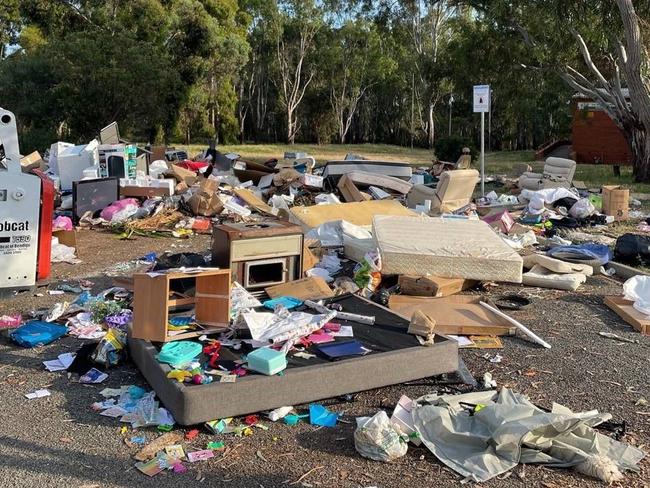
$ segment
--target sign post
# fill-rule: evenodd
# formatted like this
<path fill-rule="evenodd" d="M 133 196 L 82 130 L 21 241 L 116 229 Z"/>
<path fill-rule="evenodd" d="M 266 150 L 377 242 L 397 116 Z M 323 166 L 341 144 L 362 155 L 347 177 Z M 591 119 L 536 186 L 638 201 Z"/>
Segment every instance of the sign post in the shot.
<path fill-rule="evenodd" d="M 480 161 L 481 183 L 481 192 L 482 196 L 485 196 L 485 144 L 484 138 L 485 118 L 485 113 L 490 110 L 490 89 L 489 85 L 475 85 L 473 88 L 473 113 L 481 113 L 481 148 Z"/>

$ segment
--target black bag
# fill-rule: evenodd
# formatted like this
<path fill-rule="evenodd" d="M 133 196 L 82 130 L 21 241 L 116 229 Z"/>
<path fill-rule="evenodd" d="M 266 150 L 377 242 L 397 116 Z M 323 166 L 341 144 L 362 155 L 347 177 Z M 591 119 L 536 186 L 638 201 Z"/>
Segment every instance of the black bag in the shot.
<path fill-rule="evenodd" d="M 635 265 L 642 264 L 650 264 L 650 237 L 641 235 L 627 233 L 617 239 L 614 252 L 615 260 L 622 263 Z"/>

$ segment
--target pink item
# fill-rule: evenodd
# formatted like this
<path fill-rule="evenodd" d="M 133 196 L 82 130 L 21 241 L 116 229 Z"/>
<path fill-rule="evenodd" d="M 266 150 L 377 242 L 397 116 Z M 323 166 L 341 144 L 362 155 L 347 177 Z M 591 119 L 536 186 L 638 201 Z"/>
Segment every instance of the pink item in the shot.
<path fill-rule="evenodd" d="M 20 313 L 16 313 L 12 315 L 0 315 L 0 329 L 9 328 L 15 328 L 19 327 L 22 323 L 22 317 Z"/>
<path fill-rule="evenodd" d="M 328 333 L 317 331 L 307 337 L 307 340 L 314 344 L 319 344 L 331 342 L 335 340 L 333 336 Z"/>
<path fill-rule="evenodd" d="M 73 225 L 72 221 L 69 217 L 65 216 L 58 216 L 53 220 L 52 229 L 54 231 L 64 230 L 65 231 L 73 231 Z"/>
<path fill-rule="evenodd" d="M 129 208 L 129 207 L 137 209 L 139 207 L 139 203 L 137 199 L 133 198 L 126 198 L 112 203 L 112 204 L 102 210 L 100 215 L 102 219 L 108 221 L 112 221 L 115 215 Z"/>

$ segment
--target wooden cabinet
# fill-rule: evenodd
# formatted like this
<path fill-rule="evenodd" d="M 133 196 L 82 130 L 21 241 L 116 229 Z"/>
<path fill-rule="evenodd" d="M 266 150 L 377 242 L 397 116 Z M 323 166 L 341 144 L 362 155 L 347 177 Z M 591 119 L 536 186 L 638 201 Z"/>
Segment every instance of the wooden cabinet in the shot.
<path fill-rule="evenodd" d="M 190 338 L 225 330 L 229 326 L 230 306 L 230 269 L 210 269 L 194 273 L 188 273 L 177 270 L 171 270 L 163 274 L 149 273 L 139 273 L 134 275 L 134 292 L 132 337 L 157 342 L 165 342 Z M 193 314 L 200 327 L 194 330 L 170 334 L 169 325 L 170 310 L 180 306 L 194 306 L 194 311 L 188 311 L 186 315 Z M 195 290 L 193 296 L 178 296 L 174 291 L 174 280 L 194 280 Z"/>

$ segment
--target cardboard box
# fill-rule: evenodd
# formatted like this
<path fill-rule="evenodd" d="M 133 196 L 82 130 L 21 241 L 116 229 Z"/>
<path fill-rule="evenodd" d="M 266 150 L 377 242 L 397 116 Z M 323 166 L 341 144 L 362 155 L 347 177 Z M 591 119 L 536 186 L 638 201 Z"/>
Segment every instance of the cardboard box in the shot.
<path fill-rule="evenodd" d="M 623 189 L 618 185 L 608 185 L 602 187 L 602 213 L 607 215 L 614 216 L 615 220 L 619 221 L 628 219 L 629 203 L 629 189 Z"/>
<path fill-rule="evenodd" d="M 443 297 L 455 294 L 472 287 L 477 284 L 477 281 L 460 278 L 445 278 L 434 276 L 418 276 L 400 275 L 398 281 L 401 289 L 401 293 L 405 295 L 439 297 Z"/>
<path fill-rule="evenodd" d="M 265 290 L 269 297 L 274 298 L 285 296 L 289 296 L 303 300 L 309 299 L 311 300 L 332 297 L 334 294 L 325 281 L 319 277 L 310 277 L 266 288 Z"/>
<path fill-rule="evenodd" d="M 28 155 L 21 158 L 20 162 L 23 172 L 29 172 L 33 169 L 39 169 L 45 172 L 46 164 L 37 150 Z"/>
<path fill-rule="evenodd" d="M 79 250 L 77 244 L 77 238 L 75 230 L 67 231 L 69 230 L 59 230 L 52 232 L 52 236 L 57 238 L 60 244 L 70 247 L 74 248 L 76 253 L 77 257 L 79 257 Z"/>

